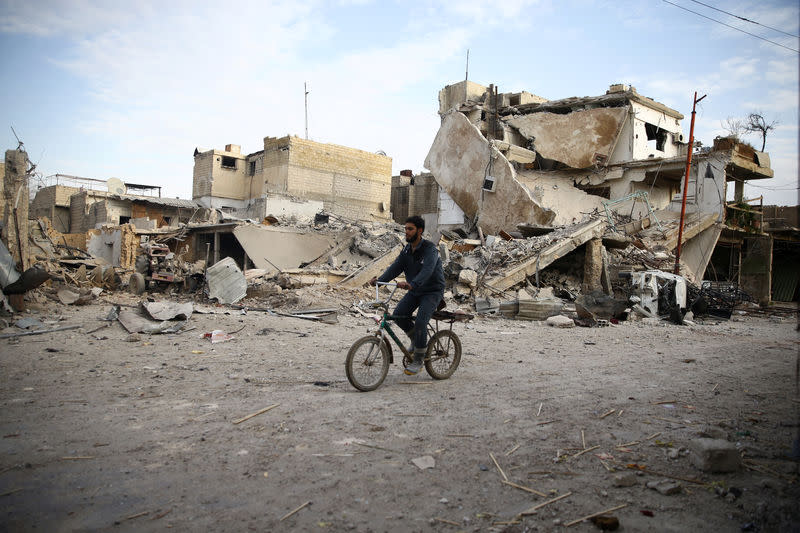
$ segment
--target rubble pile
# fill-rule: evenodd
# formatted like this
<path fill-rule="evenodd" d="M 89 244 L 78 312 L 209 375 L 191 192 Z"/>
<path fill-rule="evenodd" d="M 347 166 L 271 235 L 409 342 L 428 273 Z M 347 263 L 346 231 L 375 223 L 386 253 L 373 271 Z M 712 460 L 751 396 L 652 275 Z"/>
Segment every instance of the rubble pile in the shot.
<path fill-rule="evenodd" d="M 245 221 L 210 226 L 214 232 L 232 223 L 229 233 L 241 242 L 245 251 L 243 261 L 233 256 L 214 258 L 200 252 L 194 239 L 210 228 L 204 222 L 160 230 L 139 230 L 128 224 L 97 229 L 80 235 L 59 234 L 45 217 L 31 225 L 30 240 L 36 266 L 51 282 L 42 290 L 46 297 L 69 304 L 85 304 L 98 296 L 100 291 L 128 291 L 136 295 L 162 293 L 199 302 L 211 300 L 230 305 L 247 298 L 250 305 L 273 309 L 311 305 L 323 294 L 328 301 L 362 299 L 350 293 L 362 291 L 367 279 L 383 271 L 403 247 L 402 228 L 396 223 L 362 222 L 332 216 L 304 222 L 273 217 L 261 224 Z M 547 228 L 520 227 L 518 232 L 485 235 L 479 230 L 443 231 L 439 244 L 447 282 L 446 300 L 455 306 L 487 314 L 527 320 L 544 320 L 554 316 L 565 316 L 575 324 L 594 327 L 620 318 L 665 316 L 680 323 L 688 310 L 725 317 L 736 303 L 724 297 L 718 288 L 691 286 L 680 305 L 665 303 L 675 292 L 667 273 L 674 265 L 674 258 L 660 243 L 668 232 L 663 225 L 638 234 L 640 230 L 625 233 L 622 219 L 609 226 L 604 216 L 595 214 L 576 224 Z M 298 245 L 301 252 L 281 258 L 273 246 L 263 246 L 261 235 L 281 237 L 279 248 Z M 643 295 L 642 272 L 651 272 L 659 281 L 646 287 L 653 294 Z M 258 268 L 257 254 L 264 255 L 264 268 Z M 660 301 L 662 307 L 652 303 L 648 309 L 642 301 Z M 279 258 L 293 267 L 281 268 Z M 255 234 L 238 233 L 244 227 Z M 701 305 L 694 305 L 708 295 Z"/>

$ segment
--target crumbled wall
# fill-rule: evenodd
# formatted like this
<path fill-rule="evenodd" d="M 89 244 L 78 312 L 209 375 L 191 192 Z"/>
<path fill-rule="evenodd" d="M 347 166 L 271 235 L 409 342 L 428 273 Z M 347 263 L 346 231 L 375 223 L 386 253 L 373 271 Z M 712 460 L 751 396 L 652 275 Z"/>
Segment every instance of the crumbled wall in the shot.
<path fill-rule="evenodd" d="M 70 233 L 85 233 L 89 227 L 87 218 L 88 208 L 88 195 L 86 191 L 82 191 L 75 194 L 70 197 L 70 224 L 69 222 Z"/>
<path fill-rule="evenodd" d="M 4 175 L 2 194 L 2 219 L 3 223 L 2 234 L 3 239 L 10 254 L 23 270 L 29 266 L 28 261 L 29 248 L 28 237 L 28 223 L 29 197 L 27 179 L 28 161 L 27 154 L 20 150 L 7 150 L 5 154 Z"/>
<path fill-rule="evenodd" d="M 44 224 L 44 230 L 51 242 L 52 242 L 58 245 L 64 245 L 81 250 L 86 250 L 86 233 L 64 233 L 57 229 L 48 218 L 42 218 L 40 219 Z"/>
<path fill-rule="evenodd" d="M 450 85 L 448 85 L 441 89 L 438 96 L 439 104 L 439 111 L 440 115 L 444 115 L 458 105 L 468 100 L 478 101 L 483 99 L 483 95 L 487 92 L 487 87 L 470 81 L 463 81 Z"/>
<path fill-rule="evenodd" d="M 514 231 L 519 223 L 549 225 L 557 214 L 540 205 L 522 184 L 516 180 L 513 168 L 500 152 L 492 148 L 476 127 L 461 113 L 453 112 L 445 116 L 425 161 L 425 167 L 431 171 L 438 183 L 453 199 L 469 218 L 473 220 L 479 215 L 479 224 L 486 233 L 497 234 L 500 230 Z M 495 192 L 482 191 L 482 186 L 487 173 L 496 179 Z M 490 169 L 490 149 L 493 163 Z"/>
<path fill-rule="evenodd" d="M 39 189 L 30 204 L 29 217 L 34 220 L 38 218 L 45 217 L 54 221 L 54 211 L 56 204 L 56 185 Z M 68 227 L 63 229 L 68 232 Z"/>
<path fill-rule="evenodd" d="M 128 269 L 134 268 L 136 255 L 139 248 L 139 238 L 130 224 L 125 224 L 120 226 L 92 229 L 87 232 L 86 250 L 94 257 L 101 258 L 107 261 L 112 266 Z"/>

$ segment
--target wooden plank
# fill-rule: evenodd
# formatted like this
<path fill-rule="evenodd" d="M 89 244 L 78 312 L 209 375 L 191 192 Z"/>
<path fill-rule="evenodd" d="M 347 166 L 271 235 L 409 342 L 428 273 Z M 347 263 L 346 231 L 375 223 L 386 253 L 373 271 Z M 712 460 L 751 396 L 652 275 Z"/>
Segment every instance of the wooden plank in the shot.
<path fill-rule="evenodd" d="M 562 239 L 554 243 L 522 263 L 511 268 L 485 283 L 490 287 L 499 290 L 505 290 L 523 281 L 530 275 L 536 273 L 537 265 L 540 271 L 555 261 L 593 238 L 600 237 L 605 231 L 607 224 L 604 219 L 595 219 L 581 226 Z"/>

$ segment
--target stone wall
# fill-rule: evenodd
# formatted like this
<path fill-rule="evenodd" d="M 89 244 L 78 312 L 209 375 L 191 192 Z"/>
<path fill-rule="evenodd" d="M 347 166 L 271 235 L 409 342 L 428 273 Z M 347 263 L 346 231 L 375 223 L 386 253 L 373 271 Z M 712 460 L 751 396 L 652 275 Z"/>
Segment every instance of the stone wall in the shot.
<path fill-rule="evenodd" d="M 353 218 L 366 219 L 374 218 L 388 219 L 390 215 L 389 207 L 391 198 L 391 158 L 384 156 L 338 145 L 318 143 L 294 137 L 288 137 L 288 162 L 286 192 L 290 195 L 323 202 L 325 209 L 331 213 Z M 267 147 L 265 143 L 265 166 Z"/>
<path fill-rule="evenodd" d="M 430 213 L 436 213 L 438 210 L 438 194 L 439 188 L 432 174 L 423 174 L 413 178 L 414 183 L 410 186 L 409 193 L 409 215 L 420 215 Z"/>
<path fill-rule="evenodd" d="M 86 216 L 88 212 L 88 195 L 86 190 L 70 196 L 69 233 L 85 233 L 89 227 Z"/>

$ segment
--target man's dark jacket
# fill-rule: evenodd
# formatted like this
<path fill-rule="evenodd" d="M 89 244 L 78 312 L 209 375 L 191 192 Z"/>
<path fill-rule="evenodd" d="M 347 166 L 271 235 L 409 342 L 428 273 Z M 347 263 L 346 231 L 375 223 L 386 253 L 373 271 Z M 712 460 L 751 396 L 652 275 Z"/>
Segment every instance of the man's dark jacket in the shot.
<path fill-rule="evenodd" d="M 413 293 L 443 292 L 445 287 L 445 280 L 441 260 L 436 245 L 430 241 L 423 239 L 413 253 L 410 243 L 406 245 L 395 260 L 377 280 L 381 282 L 387 282 L 397 277 L 401 272 L 405 273 L 406 281 L 411 284 Z"/>

